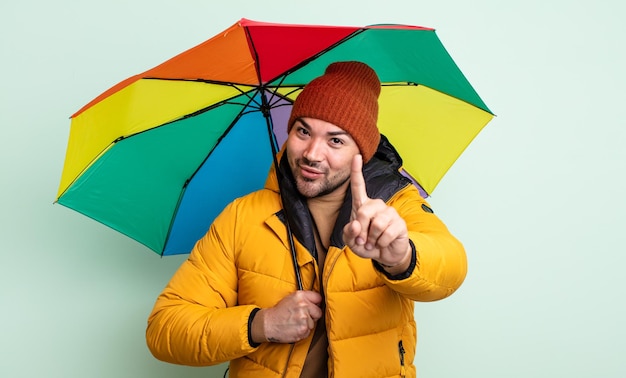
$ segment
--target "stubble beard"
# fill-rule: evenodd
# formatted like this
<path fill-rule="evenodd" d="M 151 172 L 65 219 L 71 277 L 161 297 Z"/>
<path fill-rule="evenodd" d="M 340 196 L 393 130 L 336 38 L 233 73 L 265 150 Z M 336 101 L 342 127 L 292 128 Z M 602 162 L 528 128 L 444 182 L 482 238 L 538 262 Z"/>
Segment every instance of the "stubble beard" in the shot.
<path fill-rule="evenodd" d="M 347 182 L 349 179 L 349 173 L 342 175 L 342 172 L 339 172 L 333 176 L 329 177 L 327 168 L 323 170 L 323 178 L 314 180 L 303 177 L 295 173 L 292 167 L 292 172 L 295 179 L 296 186 L 300 194 L 309 199 L 314 198 L 321 197 L 332 193 Z M 296 172 L 302 161 L 298 159 L 295 166 L 296 166 Z M 314 164 L 305 164 L 305 166 L 316 168 Z"/>

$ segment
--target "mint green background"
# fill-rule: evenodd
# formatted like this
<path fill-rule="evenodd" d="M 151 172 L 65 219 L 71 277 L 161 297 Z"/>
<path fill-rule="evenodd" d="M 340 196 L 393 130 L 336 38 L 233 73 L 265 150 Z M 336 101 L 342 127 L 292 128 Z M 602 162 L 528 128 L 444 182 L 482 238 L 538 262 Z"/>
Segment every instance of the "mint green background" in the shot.
<path fill-rule="evenodd" d="M 169 365 L 153 359 L 144 343 L 145 322 L 155 298 L 185 257 L 160 258 L 141 245 L 63 207 L 53 204 L 61 172 L 69 130 L 69 116 L 91 99 L 120 80 L 147 69 L 225 29 L 241 17 L 276 22 L 346 24 L 403 23 L 436 27 L 440 38 L 497 118 L 481 133 L 440 184 L 429 202 L 467 248 L 471 268 L 464 286 L 452 297 L 441 302 L 416 305 L 419 339 L 416 361 L 420 378 L 493 377 L 626 377 L 625 351 L 624 268 L 626 264 L 626 211 L 624 170 L 626 161 L 624 108 L 626 80 L 624 6 L 622 1 L 509 0 L 375 1 L 229 1 L 215 7 L 211 1 L 77 1 L 1 1 L 0 6 L 0 125 L 2 145 L 0 149 L 0 377 L 221 377 L 225 368 L 194 368 Z"/>

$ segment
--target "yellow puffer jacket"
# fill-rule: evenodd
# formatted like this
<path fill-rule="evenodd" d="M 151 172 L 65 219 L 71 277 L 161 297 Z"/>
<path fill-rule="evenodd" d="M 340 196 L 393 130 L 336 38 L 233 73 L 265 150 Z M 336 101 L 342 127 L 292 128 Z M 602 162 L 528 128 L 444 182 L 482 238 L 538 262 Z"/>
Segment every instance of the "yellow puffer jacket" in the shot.
<path fill-rule="evenodd" d="M 329 343 L 329 375 L 336 377 L 415 377 L 414 357 L 416 340 L 413 301 L 431 301 L 448 297 L 462 284 L 466 273 L 466 259 L 463 247 L 432 212 L 413 185 L 397 172 L 401 162 L 392 147 L 384 139 L 376 156 L 363 168 L 369 197 L 383 198 L 406 220 L 415 254 L 411 268 L 402 276 L 390 277 L 372 261 L 355 256 L 341 241 L 341 231 L 350 214 L 350 198 L 341 210 L 325 262 L 322 286 L 320 284 L 310 217 L 306 208 L 286 179 L 281 184 L 285 202 L 289 204 L 289 215 L 304 289 L 318 291 L 323 287 L 326 302 L 325 317 Z M 200 240 L 159 297 L 149 318 L 146 336 L 148 345 L 154 356 L 167 362 L 197 366 L 211 365 L 231 360 L 229 374 L 233 377 L 299 377 L 312 337 L 293 344 L 264 343 L 257 347 L 250 345 L 248 335 L 250 313 L 256 308 L 270 307 L 297 288 L 277 180 L 272 172 L 264 189 L 233 201 L 216 219 L 207 234 Z"/>

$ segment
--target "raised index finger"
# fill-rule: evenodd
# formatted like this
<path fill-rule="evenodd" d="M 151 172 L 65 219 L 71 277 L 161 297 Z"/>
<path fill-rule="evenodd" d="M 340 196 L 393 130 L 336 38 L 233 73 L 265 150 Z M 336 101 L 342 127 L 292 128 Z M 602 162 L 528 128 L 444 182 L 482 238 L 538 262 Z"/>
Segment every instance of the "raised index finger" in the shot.
<path fill-rule="evenodd" d="M 351 168 L 351 174 L 350 178 L 352 199 L 353 205 L 353 212 L 357 209 L 362 205 L 368 200 L 365 183 L 362 171 L 363 162 L 362 159 L 362 155 L 358 154 L 353 157 Z"/>

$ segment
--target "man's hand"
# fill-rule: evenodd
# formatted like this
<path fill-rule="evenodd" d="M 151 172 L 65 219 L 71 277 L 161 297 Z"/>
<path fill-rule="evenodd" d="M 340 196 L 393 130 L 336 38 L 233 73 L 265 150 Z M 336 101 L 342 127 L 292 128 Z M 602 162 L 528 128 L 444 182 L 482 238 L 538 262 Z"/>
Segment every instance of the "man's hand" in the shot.
<path fill-rule="evenodd" d="M 351 185 L 352 203 L 351 221 L 344 227 L 343 234 L 344 241 L 354 253 L 363 258 L 369 258 L 378 262 L 391 274 L 400 274 L 408 269 L 411 259 L 411 250 L 406 223 L 393 207 L 387 206 L 382 200 L 369 198 L 366 191 L 366 187 L 362 171 L 362 155 L 356 155 L 352 162 L 350 181 Z"/>
<path fill-rule="evenodd" d="M 288 343 L 294 343 L 306 338 L 314 327 L 317 320 L 321 318 L 322 312 L 320 305 L 322 298 L 319 293 L 312 291 L 297 291 L 286 296 L 273 307 L 269 308 L 261 309 L 254 318 L 252 324 L 252 340 L 257 343 L 265 342 Z"/>

